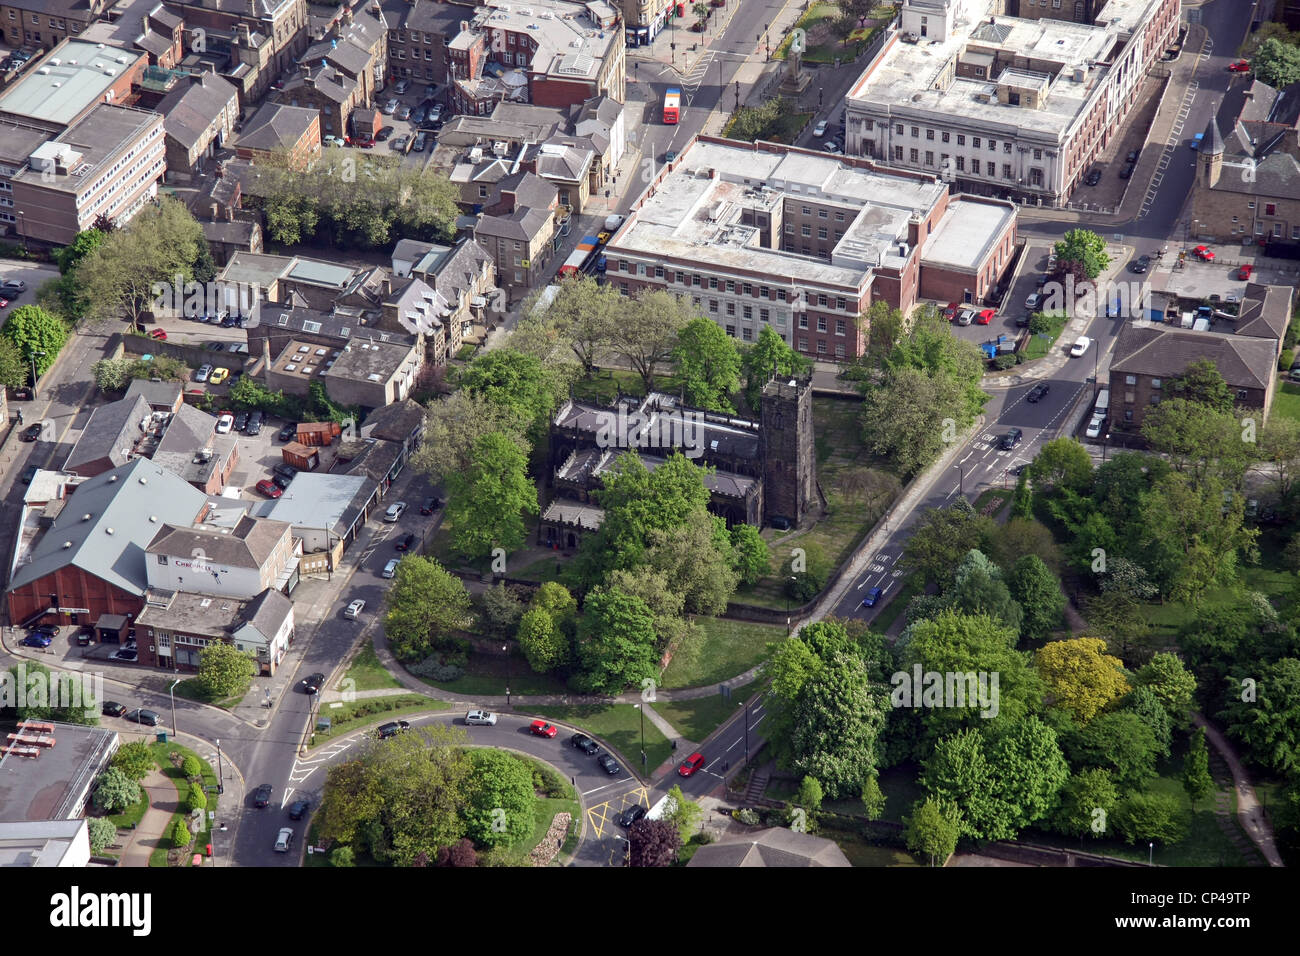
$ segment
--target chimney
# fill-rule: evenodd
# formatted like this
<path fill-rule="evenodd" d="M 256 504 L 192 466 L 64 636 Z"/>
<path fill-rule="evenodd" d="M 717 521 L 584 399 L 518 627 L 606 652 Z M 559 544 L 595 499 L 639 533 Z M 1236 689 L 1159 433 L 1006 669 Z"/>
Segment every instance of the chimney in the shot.
<path fill-rule="evenodd" d="M 383 289 L 384 297 L 387 298 L 392 294 L 392 282 L 391 277 L 385 276 L 383 280 Z"/>
<path fill-rule="evenodd" d="M 256 16 L 258 12 L 256 0 L 248 0 L 247 5 L 247 9 L 249 14 Z"/>
<path fill-rule="evenodd" d="M 303 78 L 309 80 L 311 77 L 311 67 L 309 62 L 304 61 L 304 62 L 300 64 L 300 73 Z"/>
<path fill-rule="evenodd" d="M 225 211 L 226 222 L 233 222 L 233 208 L 227 207 Z"/>
<path fill-rule="evenodd" d="M 141 17 L 142 29 L 142 34 L 147 34 L 151 31 L 148 14 Z"/>
<path fill-rule="evenodd" d="M 214 201 L 211 205 L 211 209 L 210 218 L 214 220 L 219 219 L 219 204 Z"/>

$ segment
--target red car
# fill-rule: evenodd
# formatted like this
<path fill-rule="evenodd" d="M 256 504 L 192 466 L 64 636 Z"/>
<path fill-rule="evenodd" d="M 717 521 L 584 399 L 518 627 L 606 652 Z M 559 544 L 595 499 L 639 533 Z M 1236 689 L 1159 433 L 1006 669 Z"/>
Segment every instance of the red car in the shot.
<path fill-rule="evenodd" d="M 684 777 L 689 777 L 703 767 L 705 760 L 703 754 L 699 752 L 695 752 L 685 759 L 678 769 L 678 774 Z"/>
<path fill-rule="evenodd" d="M 147 334 L 150 338 L 161 341 L 167 341 L 167 334 L 165 330 L 161 329 L 153 329 Z"/>
<path fill-rule="evenodd" d="M 987 325 L 990 323 L 995 314 L 995 310 L 991 309 L 984 309 L 979 312 L 976 319 L 976 324 Z"/>
<path fill-rule="evenodd" d="M 949 321 L 953 321 L 961 308 L 961 303 L 950 303 L 943 309 L 943 317 Z"/>
<path fill-rule="evenodd" d="M 1241 73 L 1249 72 L 1251 68 L 1249 62 L 1246 60 L 1239 60 L 1227 66 L 1230 72 Z"/>
<path fill-rule="evenodd" d="M 1215 260 L 1215 253 L 1206 246 L 1201 245 L 1194 248 L 1193 255 L 1202 261 L 1211 262 Z"/>
<path fill-rule="evenodd" d="M 1249 280 L 1253 272 L 1253 265 L 1247 264 L 1241 266 L 1238 272 L 1238 279 L 1244 281 Z"/>
<path fill-rule="evenodd" d="M 554 738 L 557 733 L 557 727 L 543 720 L 533 720 L 530 725 L 530 732 L 534 735 L 549 738 Z"/>
<path fill-rule="evenodd" d="M 6 308 L 9 304 L 8 300 L 0 296 L 0 309 Z"/>
<path fill-rule="evenodd" d="M 283 492 L 271 479 L 263 479 L 258 481 L 255 487 L 258 492 L 273 499 L 277 499 L 282 496 Z"/>

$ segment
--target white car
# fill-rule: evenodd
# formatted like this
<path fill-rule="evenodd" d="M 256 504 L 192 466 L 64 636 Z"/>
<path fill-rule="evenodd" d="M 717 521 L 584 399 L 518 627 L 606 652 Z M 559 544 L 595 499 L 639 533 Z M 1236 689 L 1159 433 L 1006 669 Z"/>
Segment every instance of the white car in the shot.
<path fill-rule="evenodd" d="M 366 602 L 362 599 L 355 599 L 347 606 L 343 613 L 345 617 L 351 620 L 357 620 L 365 606 Z"/>
<path fill-rule="evenodd" d="M 327 147 L 336 147 L 341 148 L 346 144 L 342 138 L 332 135 L 327 135 L 323 140 L 323 145 Z"/>
<path fill-rule="evenodd" d="M 1043 298 L 1040 293 L 1032 293 L 1025 299 L 1025 308 L 1032 310 L 1037 310 L 1042 302 Z"/>
<path fill-rule="evenodd" d="M 196 373 L 196 382 L 201 383 L 207 382 L 212 369 L 211 364 L 205 364 L 200 367 Z"/>
<path fill-rule="evenodd" d="M 217 434 L 226 434 L 230 433 L 233 427 L 234 417 L 231 413 L 223 413 L 219 418 L 216 427 Z"/>
<path fill-rule="evenodd" d="M 465 723 L 468 725 L 496 725 L 498 716 L 493 713 L 481 710 L 471 710 L 465 714 Z"/>
<path fill-rule="evenodd" d="M 397 109 L 399 105 L 399 101 L 395 98 L 391 98 L 383 105 L 382 112 L 386 115 L 392 115 Z"/>
<path fill-rule="evenodd" d="M 1086 336 L 1079 336 L 1075 343 L 1071 348 L 1070 355 L 1073 357 L 1079 357 L 1085 354 L 1091 344 L 1091 339 Z"/>
<path fill-rule="evenodd" d="M 396 522 L 405 510 L 407 506 L 404 501 L 399 501 L 389 506 L 385 513 L 383 520 L 388 523 Z"/>
<path fill-rule="evenodd" d="M 822 138 L 825 134 L 829 123 L 825 120 L 821 120 L 815 125 L 812 135 L 817 138 Z"/>
<path fill-rule="evenodd" d="M 840 153 L 841 149 L 838 143 L 833 140 L 831 140 L 824 143 L 822 147 L 823 151 L 834 154 Z"/>
<path fill-rule="evenodd" d="M 381 572 L 381 577 L 387 579 L 394 578 L 396 570 L 400 562 L 399 558 L 393 558 L 388 561 Z"/>
<path fill-rule="evenodd" d="M 289 850 L 293 841 L 294 833 L 293 828 L 286 827 L 280 829 L 274 845 L 274 852 L 287 853 Z"/>
<path fill-rule="evenodd" d="M 1105 415 L 1094 415 L 1086 429 L 1085 435 L 1089 438 L 1098 438 L 1100 434 L 1105 421 Z"/>

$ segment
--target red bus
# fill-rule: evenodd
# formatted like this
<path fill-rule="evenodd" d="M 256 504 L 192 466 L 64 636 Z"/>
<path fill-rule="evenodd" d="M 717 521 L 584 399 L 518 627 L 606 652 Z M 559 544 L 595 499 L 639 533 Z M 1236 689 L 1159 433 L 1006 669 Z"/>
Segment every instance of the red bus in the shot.
<path fill-rule="evenodd" d="M 680 105 L 681 93 L 679 89 L 675 88 L 671 88 L 666 91 L 663 106 L 663 123 L 670 125 L 678 124 Z"/>

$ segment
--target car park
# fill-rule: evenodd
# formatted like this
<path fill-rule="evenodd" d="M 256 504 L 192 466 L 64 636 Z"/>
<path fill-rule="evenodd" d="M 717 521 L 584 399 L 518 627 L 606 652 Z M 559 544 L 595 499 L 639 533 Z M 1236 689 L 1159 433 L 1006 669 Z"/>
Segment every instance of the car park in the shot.
<path fill-rule="evenodd" d="M 396 522 L 404 512 L 407 506 L 404 501 L 397 501 L 388 507 L 385 513 L 383 520 L 388 523 Z"/>
<path fill-rule="evenodd" d="M 869 589 L 862 602 L 862 606 L 870 608 L 876 606 L 882 598 L 884 592 L 883 588 L 877 586 Z"/>
<path fill-rule="evenodd" d="M 820 138 L 825 135 L 828 125 L 828 121 L 824 120 L 820 120 L 814 127 L 812 134 L 814 138 Z"/>
<path fill-rule="evenodd" d="M 1030 403 L 1035 403 L 1039 401 L 1049 393 L 1050 387 L 1047 382 L 1040 382 L 1033 386 L 1025 396 L 1025 400 Z"/>
<path fill-rule="evenodd" d="M 309 810 L 311 805 L 309 799 L 304 798 L 300 798 L 289 805 L 288 810 L 289 819 L 300 820 Z"/>
<path fill-rule="evenodd" d="M 120 703 L 113 701 L 104 701 L 101 706 L 101 711 L 104 716 L 111 717 L 122 717 L 128 709 Z"/>
<path fill-rule="evenodd" d="M 629 828 L 648 813 L 647 808 L 641 804 L 635 804 L 623 810 L 618 817 L 618 825 L 624 828 Z"/>
<path fill-rule="evenodd" d="M 396 541 L 395 546 L 396 550 L 401 551 L 408 551 L 415 543 L 418 537 L 413 533 L 408 533 Z"/>
<path fill-rule="evenodd" d="M 282 496 L 283 490 L 270 479 L 260 479 L 255 486 L 256 491 L 272 499 L 277 499 Z"/>
<path fill-rule="evenodd" d="M 146 709 L 135 709 L 128 712 L 123 716 L 127 720 L 139 723 L 143 725 L 156 726 L 161 725 L 161 716 L 156 712 Z M 269 794 L 269 784 L 267 788 Z"/>
<path fill-rule="evenodd" d="M 439 507 L 440 503 L 439 499 L 435 496 L 428 496 L 423 501 L 420 510 L 421 515 L 430 515 Z"/>
<path fill-rule="evenodd" d="M 304 678 L 302 682 L 305 692 L 310 695 L 318 693 L 326 679 L 323 673 L 317 672 L 311 674 Z"/>
<path fill-rule="evenodd" d="M 357 620 L 365 606 L 366 602 L 362 599 L 355 599 L 348 604 L 343 613 L 345 618 L 352 620 Z"/>
<path fill-rule="evenodd" d="M 597 762 L 601 769 L 609 775 L 617 775 L 621 772 L 621 768 L 616 759 L 610 755 L 603 753 L 597 756 Z"/>
<path fill-rule="evenodd" d="M 497 722 L 497 715 L 493 713 L 483 710 L 471 710 L 466 713 L 464 720 L 467 725 L 471 725 L 494 726 Z"/>
<path fill-rule="evenodd" d="M 39 633 L 32 633 L 24 637 L 20 644 L 28 647 L 41 648 L 46 648 L 50 646 L 52 642 L 52 638 L 48 635 Z"/>
<path fill-rule="evenodd" d="M 1070 352 L 1071 357 L 1080 357 L 1086 353 L 1091 343 L 1091 339 L 1086 336 L 1079 336 L 1076 341 L 1072 346 Z"/>
<path fill-rule="evenodd" d="M 536 736 L 547 738 L 554 738 L 558 732 L 558 728 L 554 725 L 544 720 L 533 720 L 530 725 L 530 733 Z"/>
<path fill-rule="evenodd" d="M 589 756 L 598 753 L 600 749 L 598 744 L 590 737 L 582 733 L 576 733 L 569 738 L 569 745 L 578 749 Z"/>
<path fill-rule="evenodd" d="M 704 755 L 697 751 L 688 756 L 678 767 L 678 774 L 683 777 L 690 777 L 704 767 L 705 761 Z"/>
<path fill-rule="evenodd" d="M 1011 450 L 1017 447 L 1021 442 L 1023 435 L 1022 429 L 1016 428 L 1012 428 L 1000 438 L 999 447 L 1003 450 Z"/>
<path fill-rule="evenodd" d="M 381 572 L 381 578 L 390 579 L 395 577 L 396 570 L 400 562 L 399 558 L 393 558 L 387 562 Z"/>
<path fill-rule="evenodd" d="M 388 739 L 410 728 L 410 723 L 404 719 L 379 725 L 376 732 L 379 739 Z"/>

